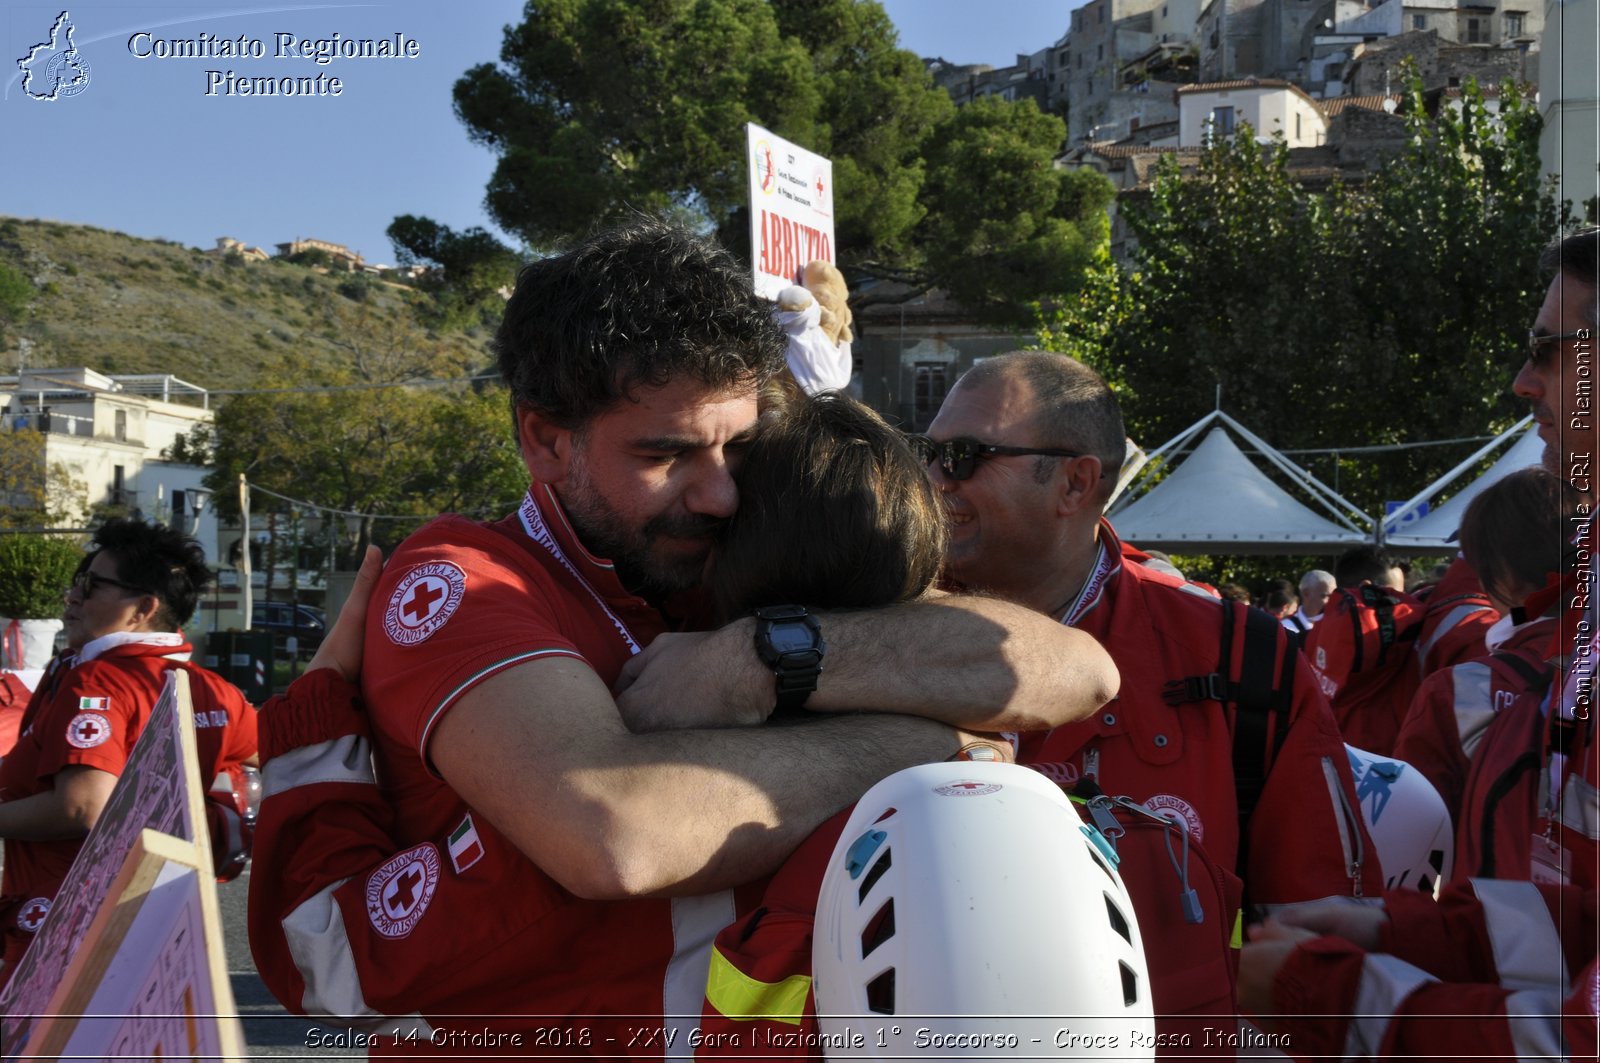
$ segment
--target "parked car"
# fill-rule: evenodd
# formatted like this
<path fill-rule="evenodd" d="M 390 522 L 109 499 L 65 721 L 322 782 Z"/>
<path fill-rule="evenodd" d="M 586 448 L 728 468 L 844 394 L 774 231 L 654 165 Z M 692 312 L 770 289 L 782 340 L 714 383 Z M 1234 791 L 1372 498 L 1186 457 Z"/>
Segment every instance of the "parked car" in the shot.
<path fill-rule="evenodd" d="M 278 601 L 257 601 L 252 606 L 252 629 L 273 632 L 275 651 L 281 656 L 287 655 L 287 638 L 296 637 L 299 654 L 302 658 L 309 658 L 320 644 L 325 634 L 327 624 L 325 614 L 319 609 L 310 606 Z"/>

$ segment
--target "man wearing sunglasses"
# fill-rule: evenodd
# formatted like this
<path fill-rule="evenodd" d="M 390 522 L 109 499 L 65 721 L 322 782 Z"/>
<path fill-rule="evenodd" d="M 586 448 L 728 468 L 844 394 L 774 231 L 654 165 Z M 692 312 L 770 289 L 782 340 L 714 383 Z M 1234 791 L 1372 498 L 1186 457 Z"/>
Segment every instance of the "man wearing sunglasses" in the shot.
<path fill-rule="evenodd" d="M 1358 818 L 1347 758 L 1334 719 L 1307 666 L 1294 667 L 1288 708 L 1272 723 L 1265 781 L 1241 836 L 1232 733 L 1235 704 L 1219 671 L 1224 605 L 1194 587 L 1130 561 L 1110 524 L 1101 516 L 1121 465 L 1126 440 L 1116 397 L 1095 372 L 1066 356 L 1034 352 L 987 358 L 958 380 L 919 446 L 949 516 L 948 577 L 960 586 L 1016 601 L 1098 638 L 1123 675 L 1120 696 L 1090 719 L 1023 736 L 1019 758 L 1070 789 L 1089 779 L 1108 795 L 1124 795 L 1185 820 L 1191 838 L 1219 868 L 1240 870 L 1250 903 L 1264 906 L 1379 890 L 1384 884 Z M 1196 958 L 1152 948 L 1149 955 L 1157 1016 L 1219 1008 L 1230 1011 L 1226 949 L 1218 946 L 1211 965 L 1215 978 L 1197 978 Z M 1170 868 L 1131 869 L 1122 869 L 1147 939 L 1176 903 Z M 1269 687 L 1298 657 L 1280 624 L 1270 624 L 1275 651 L 1239 681 Z"/>
<path fill-rule="evenodd" d="M 5 941 L 0 983 L 8 980 L 42 922 L 87 833 L 95 823 L 155 705 L 169 670 L 183 670 L 189 675 L 201 778 L 211 779 L 255 761 L 256 713 L 235 686 L 190 662 L 192 648 L 178 628 L 191 615 L 211 575 L 198 543 L 167 527 L 120 519 L 106 522 L 97 533 L 92 552 L 65 593 L 64 621 L 68 646 L 77 648 L 76 657 L 58 667 L 43 695 L 30 702 L 16 747 L 0 761 L 0 836 L 5 842 L 4 878 L 0 886 L 0 936 Z M 208 806 L 217 845 L 222 809 Z"/>

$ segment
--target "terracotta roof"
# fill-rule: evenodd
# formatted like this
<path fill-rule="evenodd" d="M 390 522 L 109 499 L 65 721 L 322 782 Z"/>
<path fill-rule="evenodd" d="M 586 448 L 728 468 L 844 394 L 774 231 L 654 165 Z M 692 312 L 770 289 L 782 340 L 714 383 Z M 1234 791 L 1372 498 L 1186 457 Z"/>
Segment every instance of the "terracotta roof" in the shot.
<path fill-rule="evenodd" d="M 1384 111 L 1383 103 L 1387 100 L 1393 100 L 1398 104 L 1400 97 L 1392 95 L 1374 94 L 1362 96 L 1343 96 L 1319 101 L 1326 116 L 1330 118 L 1349 108 L 1358 108 L 1376 111 Z"/>
<path fill-rule="evenodd" d="M 1091 145 L 1089 150 L 1106 158 L 1126 158 L 1142 155 L 1151 155 L 1171 153 L 1188 153 L 1198 155 L 1200 149 L 1192 147 L 1139 145 L 1110 143 L 1112 144 Z"/>
<path fill-rule="evenodd" d="M 1257 88 L 1295 88 L 1290 82 L 1280 79 L 1249 78 L 1236 80 L 1184 85 L 1176 89 L 1177 94 Z"/>

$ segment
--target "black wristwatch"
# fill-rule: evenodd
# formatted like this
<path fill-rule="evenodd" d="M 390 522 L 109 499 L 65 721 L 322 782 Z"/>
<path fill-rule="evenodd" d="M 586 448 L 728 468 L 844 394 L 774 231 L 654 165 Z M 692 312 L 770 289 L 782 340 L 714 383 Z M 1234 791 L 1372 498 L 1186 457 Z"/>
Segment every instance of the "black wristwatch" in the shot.
<path fill-rule="evenodd" d="M 818 619 L 801 605 L 783 605 L 756 609 L 755 648 L 760 659 L 774 670 L 776 681 L 776 709 L 783 710 L 800 708 L 816 688 L 826 648 Z"/>

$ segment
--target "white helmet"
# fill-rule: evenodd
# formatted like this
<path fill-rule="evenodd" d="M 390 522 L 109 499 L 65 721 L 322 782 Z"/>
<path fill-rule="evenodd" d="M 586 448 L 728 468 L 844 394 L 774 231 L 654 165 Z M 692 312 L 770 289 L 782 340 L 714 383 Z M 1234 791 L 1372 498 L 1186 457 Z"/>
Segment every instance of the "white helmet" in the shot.
<path fill-rule="evenodd" d="M 1105 1056 L 1149 1059 L 1154 1030 L 1149 981 L 1141 939 L 1127 892 L 1098 838 L 1057 786 L 1030 769 L 1004 763 L 936 763 L 903 770 L 875 785 L 856 805 L 823 877 L 814 932 L 813 985 L 823 1049 L 842 1054 L 958 1058 Z"/>
<path fill-rule="evenodd" d="M 1347 745 L 1359 809 L 1377 851 L 1387 889 L 1415 889 L 1434 895 L 1451 874 L 1455 841 L 1450 812 L 1435 787 L 1412 764 L 1389 757 L 1384 757 Z"/>

